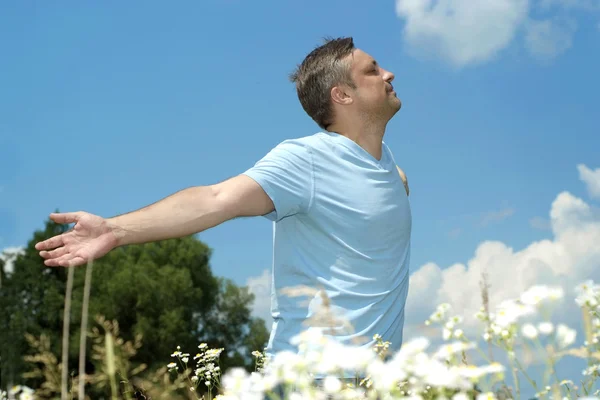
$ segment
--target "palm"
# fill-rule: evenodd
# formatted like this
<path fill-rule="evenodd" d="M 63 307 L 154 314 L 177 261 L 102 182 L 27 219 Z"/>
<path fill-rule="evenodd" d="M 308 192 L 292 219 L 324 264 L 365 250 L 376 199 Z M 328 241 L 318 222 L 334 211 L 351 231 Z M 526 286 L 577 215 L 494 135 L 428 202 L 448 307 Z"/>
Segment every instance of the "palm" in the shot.
<path fill-rule="evenodd" d="M 103 218 L 95 215 L 83 212 L 75 213 L 51 214 L 50 218 L 58 223 L 64 224 L 75 223 L 74 229 L 36 244 L 36 249 L 40 251 L 40 255 L 45 259 L 44 263 L 48 266 L 63 266 L 67 267 L 78 266 L 103 256 L 116 246 L 116 237 L 111 228 Z"/>

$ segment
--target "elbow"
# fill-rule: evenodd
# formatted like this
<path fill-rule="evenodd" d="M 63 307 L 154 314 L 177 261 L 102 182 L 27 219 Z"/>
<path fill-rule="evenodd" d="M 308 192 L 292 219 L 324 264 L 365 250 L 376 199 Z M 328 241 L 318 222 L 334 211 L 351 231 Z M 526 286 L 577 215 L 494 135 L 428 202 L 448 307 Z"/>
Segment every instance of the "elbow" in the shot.
<path fill-rule="evenodd" d="M 236 209 L 235 204 L 231 197 L 223 187 L 217 184 L 205 187 L 207 191 L 206 196 L 208 200 L 208 212 L 216 217 L 221 223 L 231 219 L 235 218 Z"/>

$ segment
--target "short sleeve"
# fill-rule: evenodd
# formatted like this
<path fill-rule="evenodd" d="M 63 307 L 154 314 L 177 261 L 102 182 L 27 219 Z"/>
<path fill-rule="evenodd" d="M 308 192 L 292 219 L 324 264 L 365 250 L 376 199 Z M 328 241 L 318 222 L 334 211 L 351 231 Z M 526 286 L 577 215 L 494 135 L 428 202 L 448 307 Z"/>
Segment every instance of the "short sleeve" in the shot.
<path fill-rule="evenodd" d="M 269 220 L 277 221 L 295 214 L 305 212 L 309 209 L 312 202 L 314 180 L 313 173 L 313 164 L 311 151 L 305 145 L 289 140 L 281 143 L 273 149 L 253 166 L 243 173 L 258 183 L 274 203 L 275 210 L 266 216 Z"/>

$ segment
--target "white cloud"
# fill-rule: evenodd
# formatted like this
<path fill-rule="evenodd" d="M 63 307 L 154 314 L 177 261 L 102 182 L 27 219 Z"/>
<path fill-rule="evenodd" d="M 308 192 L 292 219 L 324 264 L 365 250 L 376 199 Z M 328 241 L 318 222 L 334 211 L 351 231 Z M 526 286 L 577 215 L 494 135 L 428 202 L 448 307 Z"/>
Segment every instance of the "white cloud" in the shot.
<path fill-rule="evenodd" d="M 540 8 L 545 9 L 556 7 L 561 7 L 567 9 L 579 9 L 587 11 L 594 11 L 600 9 L 600 0 L 540 0 L 539 2 Z"/>
<path fill-rule="evenodd" d="M 438 54 L 456 66 L 462 66 L 482 63 L 491 59 L 510 44 L 528 14 L 528 0 L 505 0 L 483 1 L 461 0 L 396 0 L 396 12 L 399 17 L 405 20 L 404 35 L 405 40 L 414 51 L 425 54 Z"/>
<path fill-rule="evenodd" d="M 579 176 L 581 180 L 585 183 L 588 191 L 591 197 L 600 198 L 600 168 L 593 170 L 582 164 L 577 166 L 579 172 Z"/>
<path fill-rule="evenodd" d="M 265 320 L 267 329 L 270 330 L 272 323 L 272 319 L 270 310 L 271 304 L 271 277 L 270 270 L 266 269 L 259 276 L 247 278 L 246 285 L 248 287 L 250 292 L 256 296 L 253 305 L 253 315 Z"/>
<path fill-rule="evenodd" d="M 525 48 L 537 59 L 547 61 L 567 50 L 571 46 L 577 24 L 566 14 L 573 10 L 592 11 L 600 11 L 600 0 L 505 0 L 482 1 L 464 0 L 396 0 L 396 15 L 404 21 L 403 37 L 411 52 L 419 56 L 432 56 L 443 59 L 456 67 L 482 64 L 491 61 L 523 34 Z M 552 16 L 545 19 L 531 19 L 535 7 L 536 14 L 552 12 Z"/>
<path fill-rule="evenodd" d="M 14 261 L 17 256 L 24 253 L 24 247 L 7 247 L 0 251 L 0 259 L 4 261 L 4 268 L 5 272 L 9 273 L 9 274 L 13 272 L 14 265 Z"/>
<path fill-rule="evenodd" d="M 451 303 L 454 312 L 464 316 L 466 329 L 479 325 L 474 316 L 481 306 L 480 284 L 482 273 L 486 272 L 490 286 L 490 306 L 495 308 L 502 300 L 516 298 L 526 289 L 537 284 L 559 285 L 565 290 L 566 300 L 561 307 L 560 320 L 577 318 L 580 314 L 574 302 L 574 287 L 585 279 L 600 281 L 600 212 L 583 200 L 563 191 L 555 198 L 550 211 L 550 223 L 553 239 L 533 242 L 523 249 L 517 250 L 499 241 L 484 241 L 478 246 L 472 259 L 465 264 L 458 263 L 444 269 L 433 263 L 426 264 L 412 273 L 406 309 L 406 336 L 409 337 L 421 330 L 422 324 L 440 303 Z M 590 186 L 600 185 L 600 174 L 586 174 L 585 183 Z M 580 166 L 580 171 L 587 168 Z"/>
<path fill-rule="evenodd" d="M 483 215 L 480 222 L 483 227 L 487 226 L 492 223 L 501 221 L 508 218 L 514 214 L 515 210 L 512 208 L 506 208 L 501 210 L 488 212 Z"/>
<path fill-rule="evenodd" d="M 542 61 L 548 61 L 567 51 L 572 45 L 573 36 L 577 28 L 576 22 L 571 19 L 556 19 L 536 20 L 529 20 L 526 25 L 525 43 L 526 47 L 534 57 Z"/>

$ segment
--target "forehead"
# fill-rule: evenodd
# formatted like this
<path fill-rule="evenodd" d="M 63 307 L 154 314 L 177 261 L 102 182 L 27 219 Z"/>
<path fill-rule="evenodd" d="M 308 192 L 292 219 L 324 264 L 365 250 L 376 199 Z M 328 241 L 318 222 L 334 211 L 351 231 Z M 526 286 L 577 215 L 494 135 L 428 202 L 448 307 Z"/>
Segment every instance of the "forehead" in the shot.
<path fill-rule="evenodd" d="M 377 64 L 375 60 L 371 55 L 360 49 L 355 49 L 350 56 L 351 68 L 354 69 L 359 69 L 373 64 Z"/>

